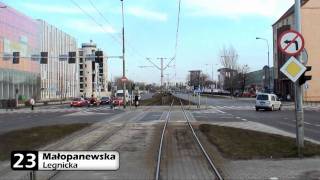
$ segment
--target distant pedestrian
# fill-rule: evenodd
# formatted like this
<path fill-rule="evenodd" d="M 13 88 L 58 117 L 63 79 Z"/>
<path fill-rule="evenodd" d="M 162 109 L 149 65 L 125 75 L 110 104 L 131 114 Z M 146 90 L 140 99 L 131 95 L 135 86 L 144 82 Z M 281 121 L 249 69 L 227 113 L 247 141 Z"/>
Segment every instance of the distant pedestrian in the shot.
<path fill-rule="evenodd" d="M 31 110 L 34 110 L 35 101 L 32 97 L 30 100 Z"/>
<path fill-rule="evenodd" d="M 135 107 L 137 108 L 139 105 L 139 96 L 137 94 L 135 97 Z"/>

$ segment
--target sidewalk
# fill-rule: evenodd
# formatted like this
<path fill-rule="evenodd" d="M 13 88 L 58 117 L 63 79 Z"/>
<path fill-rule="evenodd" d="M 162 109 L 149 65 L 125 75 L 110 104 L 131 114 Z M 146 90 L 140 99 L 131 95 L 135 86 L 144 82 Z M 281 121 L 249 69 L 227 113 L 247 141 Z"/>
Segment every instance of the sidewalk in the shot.
<path fill-rule="evenodd" d="M 31 112 L 31 106 L 26 106 L 23 104 L 18 104 L 18 107 L 16 108 L 0 109 L 0 113 L 10 112 L 14 112 L 24 110 L 30 109 Z M 69 101 L 62 101 L 62 103 L 60 102 L 48 102 L 48 104 L 42 103 L 44 102 L 38 103 L 36 103 L 34 107 L 36 108 L 48 106 L 48 107 L 52 106 L 61 105 L 69 104 L 71 102 Z"/>

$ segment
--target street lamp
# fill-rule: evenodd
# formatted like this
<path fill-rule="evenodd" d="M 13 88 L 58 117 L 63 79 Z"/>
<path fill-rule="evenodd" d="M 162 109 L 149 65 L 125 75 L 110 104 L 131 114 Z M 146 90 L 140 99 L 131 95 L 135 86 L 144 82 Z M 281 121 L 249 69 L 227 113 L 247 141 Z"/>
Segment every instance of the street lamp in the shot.
<path fill-rule="evenodd" d="M 123 45 L 122 49 L 123 57 L 122 56 L 123 60 L 123 78 L 124 78 L 126 74 L 125 69 L 125 39 L 124 34 L 125 36 L 124 31 L 124 7 L 123 0 L 119 0 L 121 1 L 122 11 L 122 27 L 123 25 L 122 30 L 122 45 Z M 126 108 L 126 83 L 127 82 L 123 81 L 123 91 L 124 95 L 123 102 L 124 100 L 123 107 Z"/>
<path fill-rule="evenodd" d="M 267 43 L 268 53 L 267 51 L 268 59 L 268 69 L 269 73 L 268 71 L 269 76 L 268 83 L 268 91 L 271 87 L 271 80 L 270 65 L 270 61 L 269 63 L 270 59 L 269 61 L 270 57 L 269 59 L 270 55 L 270 51 L 269 44 L 268 40 L 264 38 L 256 37 L 257 40 L 262 40 L 266 42 Z"/>

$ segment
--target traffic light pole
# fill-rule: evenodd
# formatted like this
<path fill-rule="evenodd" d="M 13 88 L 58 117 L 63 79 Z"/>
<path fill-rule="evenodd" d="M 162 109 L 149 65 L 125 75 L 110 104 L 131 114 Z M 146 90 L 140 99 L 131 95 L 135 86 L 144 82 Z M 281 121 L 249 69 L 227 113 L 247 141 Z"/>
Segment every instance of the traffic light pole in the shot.
<path fill-rule="evenodd" d="M 304 145 L 304 120 L 303 101 L 303 86 L 300 85 L 299 82 L 296 82 L 295 87 L 295 98 L 296 120 L 296 139 L 298 147 L 298 151 L 299 157 L 302 157 Z M 295 29 L 296 31 L 301 33 L 301 1 L 299 0 L 295 0 Z M 298 59 L 301 63 L 301 57 L 299 54 Z"/>

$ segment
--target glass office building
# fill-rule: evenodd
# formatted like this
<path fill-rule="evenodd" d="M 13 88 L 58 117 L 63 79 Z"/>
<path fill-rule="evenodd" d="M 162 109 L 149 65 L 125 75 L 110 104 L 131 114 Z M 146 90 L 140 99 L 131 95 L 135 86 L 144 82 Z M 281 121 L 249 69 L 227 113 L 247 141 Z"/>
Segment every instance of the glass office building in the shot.
<path fill-rule="evenodd" d="M 40 99 L 40 67 L 39 62 L 33 61 L 30 57 L 34 54 L 38 54 L 40 49 L 40 39 L 39 24 L 34 20 L 26 16 L 7 6 L 4 8 L 0 8 L 0 100 L 15 99 L 17 98 L 21 100 L 27 99 L 32 97 L 36 99 Z M 20 60 L 19 64 L 13 64 L 12 57 L 12 52 L 20 52 Z M 0 6 L 6 6 L 0 3 Z"/>

